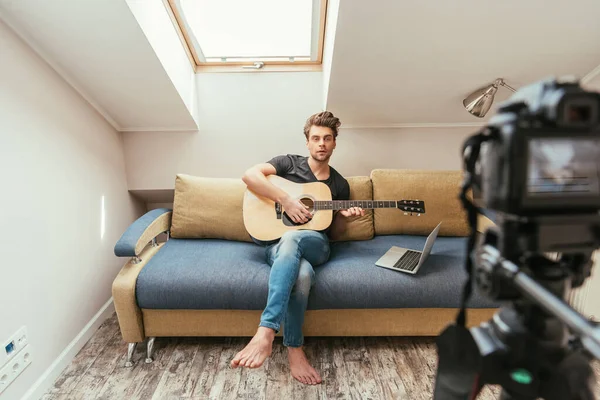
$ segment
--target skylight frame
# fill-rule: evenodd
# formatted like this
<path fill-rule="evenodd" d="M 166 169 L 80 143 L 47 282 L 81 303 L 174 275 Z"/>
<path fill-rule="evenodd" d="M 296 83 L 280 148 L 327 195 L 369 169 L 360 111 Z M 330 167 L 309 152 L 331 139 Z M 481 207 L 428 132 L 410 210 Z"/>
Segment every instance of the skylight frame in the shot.
<path fill-rule="evenodd" d="M 239 71 L 256 70 L 319 70 L 322 64 L 327 8 L 328 0 L 312 0 L 313 4 L 311 39 L 311 60 L 290 60 L 285 56 L 274 60 L 272 56 L 259 59 L 252 57 L 246 61 L 241 57 L 235 57 L 235 61 L 206 61 L 202 51 L 184 17 L 182 8 L 179 0 L 163 0 L 167 8 L 191 62 L 197 72 L 214 70 L 219 71 L 235 70 Z M 263 64 L 257 69 L 257 62 Z"/>

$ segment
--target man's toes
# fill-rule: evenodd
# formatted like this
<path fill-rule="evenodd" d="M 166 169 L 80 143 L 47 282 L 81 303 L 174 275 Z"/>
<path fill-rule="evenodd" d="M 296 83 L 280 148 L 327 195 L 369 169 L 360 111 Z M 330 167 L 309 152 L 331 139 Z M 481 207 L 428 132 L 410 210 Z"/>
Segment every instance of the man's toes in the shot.
<path fill-rule="evenodd" d="M 312 372 L 311 376 L 315 384 L 321 383 L 321 379 L 319 375 L 316 371 L 312 371 Z"/>

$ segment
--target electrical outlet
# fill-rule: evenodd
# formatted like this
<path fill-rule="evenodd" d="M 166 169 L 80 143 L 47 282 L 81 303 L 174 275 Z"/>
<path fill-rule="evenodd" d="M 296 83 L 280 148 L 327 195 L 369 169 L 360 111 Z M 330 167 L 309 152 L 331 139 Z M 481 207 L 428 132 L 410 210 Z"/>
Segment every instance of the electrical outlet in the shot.
<path fill-rule="evenodd" d="M 0 368 L 16 356 L 19 351 L 25 347 L 28 343 L 27 330 L 26 326 L 22 326 L 17 332 L 4 342 L 3 341 L 2 346 L 0 349 Z"/>
<path fill-rule="evenodd" d="M 0 370 L 0 394 L 15 380 L 32 361 L 32 349 L 31 345 L 26 345 L 13 357 L 9 363 Z"/>

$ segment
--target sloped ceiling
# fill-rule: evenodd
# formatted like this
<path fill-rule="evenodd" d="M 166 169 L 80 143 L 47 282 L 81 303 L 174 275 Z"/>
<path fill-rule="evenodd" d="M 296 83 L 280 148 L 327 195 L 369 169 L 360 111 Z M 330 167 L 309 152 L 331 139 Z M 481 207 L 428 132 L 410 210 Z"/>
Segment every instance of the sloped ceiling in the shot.
<path fill-rule="evenodd" d="M 339 6 L 329 81 L 325 86 L 327 107 L 341 117 L 345 127 L 393 127 L 479 124 L 494 114 L 493 108 L 483 120 L 466 113 L 461 100 L 470 92 L 502 76 L 514 89 L 549 76 L 573 75 L 582 78 L 587 75 L 592 87 L 600 89 L 600 79 L 589 73 L 600 64 L 600 3 L 596 0 L 528 0 L 433 2 L 386 0 L 334 0 Z M 70 82 L 119 130 L 195 130 L 197 125 L 130 10 L 125 0 L 0 0 L 0 16 Z M 512 92 L 500 87 L 495 105 L 509 97 Z"/>
<path fill-rule="evenodd" d="M 117 130 L 156 130 L 195 129 L 196 124 L 132 13 L 125 0 L 63 0 L 59 1 L 37 0 L 0 0 L 0 17 L 49 63 L 99 111 Z"/>
<path fill-rule="evenodd" d="M 517 0 L 487 1 L 475 0 L 447 1 L 341 0 L 340 4 L 329 88 L 327 108 L 340 116 L 346 126 L 417 126 L 425 124 L 469 124 L 483 121 L 465 112 L 461 101 L 470 92 L 501 77 L 510 85 L 517 89 L 534 81 L 551 76 L 573 75 L 582 78 L 600 64 L 600 2 L 593 0 L 574 0 L 567 3 L 562 0 Z M 496 97 L 495 105 L 509 97 L 511 92 L 501 87 Z M 484 118 L 493 116 L 494 108 Z"/>

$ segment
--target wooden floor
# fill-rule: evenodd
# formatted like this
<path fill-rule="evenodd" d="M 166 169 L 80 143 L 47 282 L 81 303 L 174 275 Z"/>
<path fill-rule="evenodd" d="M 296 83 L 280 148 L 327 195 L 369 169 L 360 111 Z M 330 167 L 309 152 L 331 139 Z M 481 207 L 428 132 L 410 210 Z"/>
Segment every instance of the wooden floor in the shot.
<path fill-rule="evenodd" d="M 281 338 L 276 338 L 272 357 L 259 369 L 231 369 L 228 362 L 247 342 L 249 338 L 157 338 L 155 344 L 155 361 L 151 364 L 144 364 L 145 346 L 139 345 L 134 358 L 136 362 L 133 368 L 124 368 L 127 345 L 121 339 L 115 314 L 103 324 L 56 381 L 42 400 L 112 399 L 382 399 L 432 399 L 437 359 L 434 341 L 430 338 L 372 338 L 306 338 L 305 351 L 323 377 L 323 384 L 314 386 L 304 385 L 294 380 L 289 373 L 285 348 L 281 344 Z M 499 398 L 498 387 L 485 387 L 478 399 L 488 400 Z M 594 362 L 596 376 L 600 375 L 599 363 Z M 596 397 L 600 400 L 600 389 L 596 386 Z"/>

